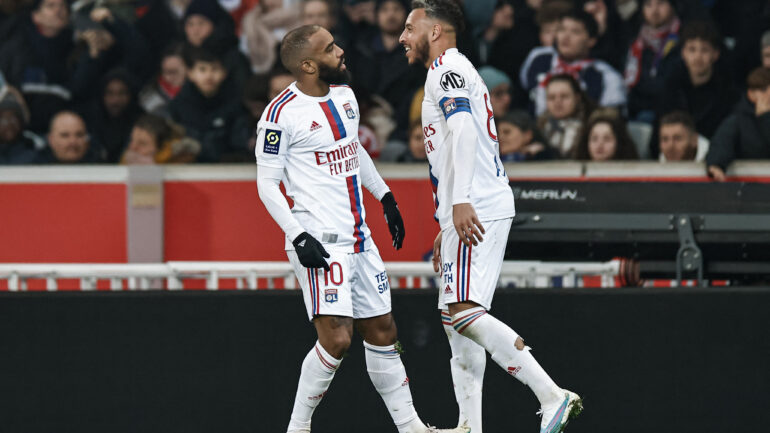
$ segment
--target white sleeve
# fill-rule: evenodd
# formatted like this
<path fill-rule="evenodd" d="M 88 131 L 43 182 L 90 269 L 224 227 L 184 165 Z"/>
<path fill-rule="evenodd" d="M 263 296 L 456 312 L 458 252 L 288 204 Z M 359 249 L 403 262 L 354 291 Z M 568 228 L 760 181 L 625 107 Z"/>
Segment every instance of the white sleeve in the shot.
<path fill-rule="evenodd" d="M 452 204 L 470 203 L 470 194 L 475 167 L 477 139 L 476 132 L 473 122 L 468 77 L 464 76 L 462 70 L 453 68 L 447 65 L 443 65 L 429 72 L 426 88 L 434 100 L 438 102 L 438 107 L 445 117 L 450 136 L 450 146 L 452 170 L 454 172 L 452 190 Z"/>
<path fill-rule="evenodd" d="M 385 194 L 391 190 L 389 188 L 376 169 L 372 160 L 366 150 L 360 144 L 358 147 L 358 155 L 360 166 L 361 183 L 379 202 Z"/>
<path fill-rule="evenodd" d="M 259 164 L 257 174 L 257 180 L 258 192 L 260 199 L 271 216 L 281 228 L 284 232 L 291 242 L 305 230 L 294 217 L 286 200 L 280 189 L 280 184 L 283 174 L 283 169 Z"/>
<path fill-rule="evenodd" d="M 454 181 L 452 189 L 452 205 L 471 202 L 470 195 L 473 177 L 475 169 L 476 151 L 476 145 L 477 139 L 472 116 L 470 112 L 457 112 L 447 119 L 447 124 L 451 134 L 451 144 L 452 163 L 454 171 Z"/>

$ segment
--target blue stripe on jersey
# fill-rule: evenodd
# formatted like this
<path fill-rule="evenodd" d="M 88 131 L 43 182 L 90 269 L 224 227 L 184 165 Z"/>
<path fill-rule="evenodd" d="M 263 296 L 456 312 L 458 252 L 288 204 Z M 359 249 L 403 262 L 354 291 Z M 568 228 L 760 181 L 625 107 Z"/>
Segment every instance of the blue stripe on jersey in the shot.
<path fill-rule="evenodd" d="M 439 104 L 439 108 L 444 115 L 446 120 L 452 115 L 458 112 L 466 112 L 471 113 L 471 107 L 468 98 L 461 97 L 453 98 L 445 97 L 440 100 Z"/>
<path fill-rule="evenodd" d="M 279 111 L 279 107 L 289 98 L 293 95 L 293 92 L 289 91 L 274 107 L 273 105 L 273 109 L 269 114 L 269 121 L 271 122 L 275 122 L 276 113 Z"/>

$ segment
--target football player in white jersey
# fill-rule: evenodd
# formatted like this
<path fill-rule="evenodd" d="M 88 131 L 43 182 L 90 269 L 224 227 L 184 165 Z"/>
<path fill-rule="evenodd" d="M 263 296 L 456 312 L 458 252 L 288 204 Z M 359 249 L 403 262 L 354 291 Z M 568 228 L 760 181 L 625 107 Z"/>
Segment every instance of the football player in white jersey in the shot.
<path fill-rule="evenodd" d="M 463 25 L 462 11 L 454 0 L 414 0 L 400 39 L 410 64 L 424 64 L 428 69 L 422 111 L 424 139 L 435 196 L 436 214 L 441 229 L 434 243 L 434 269 L 444 277 L 439 297 L 442 320 L 452 350 L 451 369 L 460 415 L 460 423 L 467 421 L 475 433 L 481 433 L 481 394 L 487 351 L 499 366 L 531 388 L 541 404 L 541 433 L 561 432 L 569 419 L 582 411 L 582 401 L 578 395 L 557 386 L 530 353 L 522 338 L 508 326 L 488 313 L 498 280 L 514 210 L 513 194 L 500 160 L 495 125 L 487 87 L 471 63 L 456 49 L 456 38 Z"/>
<path fill-rule="evenodd" d="M 343 51 L 336 45 L 331 34 L 321 27 L 311 25 L 292 30 L 283 39 L 280 53 L 282 62 L 297 79 L 269 104 L 259 123 L 256 150 L 259 195 L 269 213 L 285 232 L 287 254 L 301 285 L 308 316 L 316 328 L 318 340 L 304 359 L 288 432 L 310 432 L 312 413 L 326 392 L 342 359 L 350 344 L 354 325 L 364 340 L 366 364 L 370 378 L 384 401 L 400 433 L 456 432 L 467 433 L 470 429 L 463 427 L 447 430 L 437 430 L 422 423 L 413 406 L 408 378 L 400 357 L 396 327 L 392 317 L 388 278 L 366 222 L 362 196 L 362 185 L 381 201 L 395 248 L 400 249 L 404 238 L 403 222 L 393 195 L 377 171 L 357 137 L 360 113 L 353 91 L 344 83 L 348 80 Z M 291 209 L 279 188 L 281 181 L 295 204 Z"/>

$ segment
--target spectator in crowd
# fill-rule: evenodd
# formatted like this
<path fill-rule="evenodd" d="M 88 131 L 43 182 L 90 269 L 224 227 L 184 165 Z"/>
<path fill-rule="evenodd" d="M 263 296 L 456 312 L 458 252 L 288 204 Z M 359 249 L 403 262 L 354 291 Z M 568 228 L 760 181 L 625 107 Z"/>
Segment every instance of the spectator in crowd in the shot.
<path fill-rule="evenodd" d="M 737 99 L 738 94 L 729 75 L 716 63 L 720 57 L 721 37 L 717 28 L 711 22 L 702 20 L 692 20 L 683 27 L 680 37 L 682 62 L 672 68 L 671 74 L 667 77 L 662 95 L 662 107 L 658 112 L 665 113 L 677 110 L 687 111 L 693 115 L 698 133 L 707 137 L 711 137 L 722 120 L 726 118 Z"/>
<path fill-rule="evenodd" d="M 639 159 L 635 145 L 630 137 L 625 124 L 618 112 L 613 109 L 597 109 L 589 118 L 588 122 L 582 132 L 579 140 L 575 149 L 574 159 L 600 162 L 614 160 L 635 160 Z"/>
<path fill-rule="evenodd" d="M 143 112 L 137 101 L 137 93 L 135 89 L 134 79 L 126 70 L 117 69 L 107 73 L 102 82 L 99 94 L 92 103 L 87 118 L 88 129 L 91 135 L 91 145 L 99 150 L 101 159 L 109 163 L 118 163 L 127 145 L 132 128 L 137 119 Z"/>
<path fill-rule="evenodd" d="M 93 31 L 97 33 L 99 40 L 103 41 L 104 48 L 103 53 L 99 55 L 102 70 L 110 70 L 120 68 L 128 70 L 135 77 L 141 81 L 148 79 L 154 72 L 154 64 L 147 61 L 148 44 L 142 34 L 137 31 L 133 25 L 121 18 L 106 7 L 94 7 L 86 17 L 79 15 L 75 17 L 74 26 L 76 32 L 86 32 Z M 91 53 L 96 56 L 99 53 Z"/>
<path fill-rule="evenodd" d="M 192 0 L 186 10 L 184 17 L 184 30 L 187 47 L 201 47 L 209 51 L 217 53 L 221 57 L 224 67 L 229 71 L 230 79 L 240 87 L 245 81 L 249 72 L 248 62 L 237 48 L 238 41 L 235 35 L 233 19 L 221 7 L 216 1 L 208 0 Z"/>
<path fill-rule="evenodd" d="M 220 58 L 215 54 L 203 48 L 192 48 L 186 53 L 187 81 L 175 99 L 170 102 L 169 110 L 172 120 L 184 127 L 187 135 L 201 143 L 201 151 L 198 155 L 197 162 L 216 162 L 241 160 L 245 161 L 249 159 L 247 120 L 238 90 L 232 80 L 228 79 L 228 72 Z"/>
<path fill-rule="evenodd" d="M 374 31 L 376 26 L 376 20 L 375 16 L 376 0 L 343 0 L 338 2 L 342 4 L 341 9 L 342 13 L 338 15 L 338 20 L 336 28 L 335 39 L 339 36 L 340 41 L 345 45 L 343 48 L 347 48 L 356 38 Z"/>
<path fill-rule="evenodd" d="M 655 119 L 655 112 L 658 97 L 664 90 L 665 71 L 675 56 L 680 24 L 672 0 L 645 0 L 642 7 L 643 23 L 637 36 L 631 45 L 628 52 L 625 70 L 625 83 L 629 89 L 628 104 L 629 113 L 631 118 L 648 123 L 653 123 Z"/>
<path fill-rule="evenodd" d="M 289 71 L 282 67 L 276 67 L 268 77 L 268 86 L 267 101 L 270 101 L 288 87 L 295 79 L 293 75 Z"/>
<path fill-rule="evenodd" d="M 301 21 L 302 25 L 318 25 L 324 28 L 333 34 L 336 26 L 336 11 L 333 4 L 328 0 L 303 0 L 301 6 Z"/>
<path fill-rule="evenodd" d="M 140 117 L 135 124 L 131 132 L 130 142 L 121 159 L 121 164 L 146 164 L 185 163 L 194 162 L 200 149 L 200 143 L 192 139 L 185 137 L 182 127 L 160 116 L 148 114 Z"/>
<path fill-rule="evenodd" d="M 590 51 L 590 57 L 603 60 L 609 64 L 615 69 L 620 70 L 623 68 L 623 60 L 625 57 L 627 45 L 622 26 L 622 22 L 615 7 L 614 1 L 600 0 L 576 0 L 577 5 L 582 3 L 583 10 L 593 16 L 597 26 L 597 41 Z"/>
<path fill-rule="evenodd" d="M 85 42 L 89 49 L 80 53 L 76 51 L 67 0 L 34 0 L 30 15 L 25 16 L 11 39 L 3 42 L 0 51 L 0 69 L 9 83 L 21 91 L 30 109 L 31 116 L 28 128 L 34 132 L 45 133 L 53 114 L 85 99 L 93 82 L 98 81 L 100 70 L 98 59 L 100 55 L 107 47 L 103 35 L 96 30 L 87 30 L 79 34 L 79 39 Z"/>
<path fill-rule="evenodd" d="M 160 66 L 160 70 L 156 77 L 143 88 L 139 95 L 140 104 L 145 111 L 161 115 L 167 115 L 167 107 L 170 101 L 174 99 L 181 89 L 184 84 L 187 70 L 184 62 L 182 44 L 173 44 L 167 48 L 161 57 Z"/>
<path fill-rule="evenodd" d="M 427 155 L 425 147 L 423 129 L 421 122 L 412 122 L 409 128 L 408 135 L 408 149 L 396 160 L 399 162 L 427 162 Z"/>
<path fill-rule="evenodd" d="M 767 69 L 770 69 L 770 30 L 762 34 L 761 43 L 761 54 L 760 52 L 761 60 L 761 66 Z"/>
<path fill-rule="evenodd" d="M 551 75 L 568 73 L 574 76 L 586 90 L 587 94 L 601 106 L 608 107 L 623 107 L 626 102 L 625 87 L 621 75 L 604 61 L 592 59 L 589 55 L 591 48 L 597 43 L 598 27 L 593 17 L 580 9 L 574 9 L 563 16 L 560 21 L 556 41 L 556 47 L 542 47 L 534 49 L 528 57 L 521 71 L 520 78 L 523 88 L 529 91 L 537 114 L 542 114 L 545 110 L 545 85 Z"/>
<path fill-rule="evenodd" d="M 582 127 L 586 122 L 588 117 L 594 108 L 594 104 L 580 87 L 579 83 L 570 74 L 559 74 L 551 77 L 546 86 L 546 110 L 538 119 L 537 126 L 547 139 L 546 143 L 557 149 L 562 157 L 569 158 L 573 153 L 574 147 Z"/>
<path fill-rule="evenodd" d="M 532 117 L 526 112 L 522 110 L 515 110 L 500 118 L 495 119 L 499 144 L 500 158 L 501 162 L 512 162 L 556 159 L 560 156 L 558 150 L 548 145 L 546 139 L 538 129 Z"/>
<path fill-rule="evenodd" d="M 26 119 L 28 115 L 25 111 L 24 103 L 20 93 L 16 90 L 6 86 L 0 89 L 0 125 L 0 164 L 26 164 L 34 162 L 36 157 L 35 142 L 29 137 L 24 134 L 24 129 L 26 125 Z"/>
<path fill-rule="evenodd" d="M 569 12 L 573 7 L 572 3 L 568 0 L 552 0 L 543 3 L 536 13 L 535 18 L 539 30 L 538 35 L 540 47 L 549 47 L 555 45 L 558 27 L 562 16 Z"/>
<path fill-rule="evenodd" d="M 757 68 L 748 75 L 747 82 L 747 94 L 736 107 L 734 111 L 719 127 L 712 139 L 708 154 L 706 158 L 709 174 L 717 181 L 725 181 L 725 172 L 730 163 L 738 159 L 770 159 L 770 69 L 762 68 Z"/>
<path fill-rule="evenodd" d="M 301 23 L 298 8 L 285 8 L 275 2 L 261 2 L 245 15 L 241 23 L 242 29 L 240 44 L 240 49 L 246 56 L 254 74 L 267 74 L 276 64 L 278 56 L 277 50 L 280 42 L 287 30 L 297 27 Z"/>
<path fill-rule="evenodd" d="M 681 111 L 677 111 L 664 115 L 660 120 L 659 134 L 660 152 L 659 158 L 660 162 L 675 161 L 695 161 L 700 162 L 704 161 L 709 147 L 709 141 L 697 133 L 693 119 L 688 113 Z"/>
<path fill-rule="evenodd" d="M 48 145 L 38 153 L 35 163 L 42 164 L 61 163 L 65 164 L 84 163 L 97 163 L 102 162 L 93 146 L 91 146 L 85 123 L 81 116 L 71 111 L 61 111 L 52 117 L 49 132 L 47 136 Z"/>
<path fill-rule="evenodd" d="M 368 37 L 358 39 L 346 53 L 348 59 L 347 64 L 351 72 L 355 90 L 382 97 L 392 107 L 397 125 L 394 138 L 405 141 L 409 123 L 408 116 L 410 101 L 408 97 L 424 84 L 425 69 L 420 66 L 410 66 L 404 54 L 404 50 L 398 40 L 403 29 L 407 14 L 407 10 L 402 0 L 378 0 L 376 9 L 377 31 Z"/>
<path fill-rule="evenodd" d="M 491 107 L 495 117 L 498 118 L 504 116 L 508 111 L 511 104 L 511 80 L 505 73 L 491 66 L 485 66 L 478 69 L 478 72 L 489 90 Z"/>
<path fill-rule="evenodd" d="M 498 0 L 488 26 L 484 29 L 479 38 L 478 49 L 481 64 L 491 66 L 503 72 L 509 77 L 517 77 L 522 65 L 530 51 L 538 45 L 537 29 L 534 23 L 526 21 L 515 13 L 513 0 Z M 512 92 L 525 108 L 527 102 L 524 91 L 517 86 Z"/>

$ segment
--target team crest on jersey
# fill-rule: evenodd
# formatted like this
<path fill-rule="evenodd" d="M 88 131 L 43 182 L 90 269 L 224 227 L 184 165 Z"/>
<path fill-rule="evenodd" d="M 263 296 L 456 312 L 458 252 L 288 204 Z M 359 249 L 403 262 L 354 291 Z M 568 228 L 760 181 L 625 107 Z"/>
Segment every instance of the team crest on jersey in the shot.
<path fill-rule="evenodd" d="M 338 294 L 337 289 L 326 289 L 324 292 L 325 298 L 325 302 L 329 303 L 333 303 L 338 301 Z"/>
<path fill-rule="evenodd" d="M 454 98 L 448 98 L 448 99 L 444 101 L 443 108 L 445 114 L 449 114 L 453 112 L 457 107 L 456 106 L 456 102 Z"/>
<path fill-rule="evenodd" d="M 465 87 L 465 81 L 463 77 L 459 74 L 455 72 L 451 71 L 446 71 L 441 77 L 440 81 L 440 85 L 442 89 L 446 91 L 451 88 L 454 89 L 460 89 Z"/>
<path fill-rule="evenodd" d="M 281 136 L 282 131 L 279 130 L 267 129 L 265 135 L 263 150 L 265 154 L 272 154 L 277 155 L 279 152 Z"/>
<path fill-rule="evenodd" d="M 343 104 L 344 111 L 345 109 L 346 114 L 349 119 L 355 119 L 356 116 L 354 111 L 349 102 L 347 102 Z"/>

